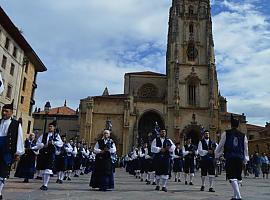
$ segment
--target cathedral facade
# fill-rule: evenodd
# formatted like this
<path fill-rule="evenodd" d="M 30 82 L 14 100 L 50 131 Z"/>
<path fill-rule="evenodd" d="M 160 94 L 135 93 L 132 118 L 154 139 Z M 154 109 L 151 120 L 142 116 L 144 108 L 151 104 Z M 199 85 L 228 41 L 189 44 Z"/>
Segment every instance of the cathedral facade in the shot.
<path fill-rule="evenodd" d="M 166 74 L 162 74 L 148 71 L 142 72 L 126 73 L 124 79 L 124 93 L 120 94 L 110 95 L 106 87 L 102 95 L 90 97 L 81 100 L 80 105 L 80 136 L 90 143 L 94 144 L 102 131 L 109 123 L 119 151 L 119 155 L 124 154 L 131 150 L 132 146 L 136 145 L 142 141 L 147 141 L 149 137 L 154 130 L 156 122 L 162 128 L 167 128 L 168 136 L 176 142 L 183 142 L 186 136 L 190 136 L 194 144 L 197 144 L 201 137 L 201 133 L 206 129 L 210 131 L 213 139 L 218 140 L 222 131 L 226 129 L 230 128 L 230 115 L 232 114 L 227 112 L 227 100 L 219 94 L 214 51 L 214 44 L 212 30 L 211 8 L 209 0 L 174 0 L 170 9 L 166 62 Z M 233 114 L 241 121 L 241 130 L 246 133 L 246 118 L 244 114 L 240 115 Z"/>

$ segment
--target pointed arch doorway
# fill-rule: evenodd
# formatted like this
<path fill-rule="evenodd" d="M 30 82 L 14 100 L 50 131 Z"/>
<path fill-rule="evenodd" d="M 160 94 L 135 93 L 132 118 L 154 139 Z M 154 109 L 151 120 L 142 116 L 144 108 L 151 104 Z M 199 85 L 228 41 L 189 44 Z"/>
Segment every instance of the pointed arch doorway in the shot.
<path fill-rule="evenodd" d="M 149 140 L 149 135 L 153 133 L 154 131 L 156 121 L 160 127 L 164 127 L 164 121 L 160 114 L 157 112 L 152 110 L 144 113 L 140 118 L 138 124 L 138 144 L 140 144 L 143 142 L 148 142 Z"/>

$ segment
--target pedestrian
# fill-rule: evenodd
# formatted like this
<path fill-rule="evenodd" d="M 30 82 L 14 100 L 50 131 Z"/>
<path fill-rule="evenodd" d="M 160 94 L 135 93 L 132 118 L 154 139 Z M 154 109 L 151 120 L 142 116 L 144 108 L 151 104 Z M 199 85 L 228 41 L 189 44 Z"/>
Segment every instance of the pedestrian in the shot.
<path fill-rule="evenodd" d="M 97 141 L 94 148 L 94 152 L 96 153 L 94 170 L 93 171 L 91 177 L 90 183 L 90 187 L 95 188 L 99 188 L 100 191 L 105 191 L 109 189 L 114 189 L 114 180 L 113 167 L 112 158 L 116 152 L 116 147 L 114 142 L 110 137 L 110 131 L 108 130 L 104 130 L 103 133 L 103 137 Z"/>
<path fill-rule="evenodd" d="M 243 163 L 247 163 L 249 159 L 248 148 L 248 141 L 246 135 L 237 129 L 239 125 L 239 121 L 231 116 L 231 129 L 222 134 L 220 142 L 215 151 L 215 157 L 218 158 L 224 153 L 224 156 L 226 160 L 226 175 L 229 180 L 232 187 L 234 193 L 233 196 L 232 200 L 238 200 L 242 198 L 241 195 L 239 185 L 242 180 L 242 171 Z"/>
<path fill-rule="evenodd" d="M 215 142 L 210 139 L 210 132 L 207 130 L 204 131 L 203 139 L 199 141 L 198 148 L 198 152 L 201 157 L 200 163 L 201 169 L 201 178 L 202 182 L 201 189 L 199 190 L 204 191 L 205 189 L 205 181 L 207 174 L 209 178 L 209 192 L 215 192 L 214 187 L 213 189 L 215 174 L 215 160 L 214 151 L 216 147 L 217 146 Z"/>
<path fill-rule="evenodd" d="M 264 178 L 268 179 L 269 169 L 269 160 L 267 155 L 265 154 L 267 153 L 263 153 L 261 157 L 261 170 L 263 175 L 263 179 L 266 179 Z"/>
<path fill-rule="evenodd" d="M 0 200 L 2 200 L 3 199 L 2 192 L 6 180 L 9 176 L 11 168 L 12 163 L 16 158 L 16 157 L 21 155 L 24 154 L 25 149 L 24 148 L 23 133 L 21 125 L 18 121 L 12 118 L 13 112 L 13 102 L 10 104 L 5 104 L 2 109 L 2 118 L 0 124 Z"/>
<path fill-rule="evenodd" d="M 151 146 L 151 152 L 155 154 L 154 157 L 154 161 L 156 177 L 156 182 L 157 186 L 156 186 L 155 190 L 160 190 L 160 181 L 162 181 L 161 186 L 162 184 L 162 191 L 167 192 L 167 187 L 166 187 L 170 172 L 171 164 L 171 157 L 175 149 L 175 146 L 171 139 L 167 138 L 167 134 L 165 129 L 161 129 L 163 130 L 160 130 L 160 137 L 155 138 L 152 143 Z"/>
<path fill-rule="evenodd" d="M 25 153 L 21 156 L 19 161 L 17 167 L 14 177 L 23 178 L 24 178 L 24 183 L 29 183 L 29 179 L 33 179 L 34 178 L 35 170 L 35 166 L 36 156 L 38 153 L 38 148 L 36 144 L 35 135 L 34 133 L 30 133 L 28 138 L 25 140 L 24 145 L 25 149 Z"/>
<path fill-rule="evenodd" d="M 197 155 L 197 148 L 196 146 L 192 144 L 192 140 L 191 137 L 188 136 L 186 139 L 186 143 L 182 149 L 184 157 L 184 165 L 185 181 L 185 185 L 188 185 L 188 183 L 187 179 L 189 175 L 189 185 L 193 185 L 193 179 L 195 175 L 195 162 L 194 164 L 196 153 Z"/>
<path fill-rule="evenodd" d="M 173 169 L 175 180 L 175 182 L 181 182 L 181 174 L 183 171 L 183 154 L 182 149 L 180 145 L 180 143 L 176 143 L 176 148 L 173 155 Z"/>
<path fill-rule="evenodd" d="M 63 145 L 63 143 L 60 136 L 56 131 L 56 121 L 52 121 L 54 122 L 49 123 L 48 130 L 49 128 L 48 132 L 46 132 L 39 137 L 37 141 L 37 146 L 39 146 L 40 150 L 39 149 L 40 157 L 40 168 L 43 180 L 43 185 L 39 188 L 42 190 L 48 190 L 48 185 L 50 178 L 51 175 L 53 175 L 54 162 L 55 154 L 55 149 L 57 148 L 61 148 Z"/>
<path fill-rule="evenodd" d="M 255 152 L 253 156 L 253 160 L 252 160 L 253 162 L 254 176 L 255 174 L 254 178 L 259 178 L 260 173 L 261 161 L 260 157 L 258 152 Z"/>
<path fill-rule="evenodd" d="M 54 168 L 58 178 L 57 177 L 56 183 L 62 184 L 64 179 L 66 169 L 67 165 L 66 166 L 67 158 L 67 153 L 65 149 L 65 148 L 64 144 L 63 146 L 55 148 L 55 155 Z M 61 138 L 63 143 L 67 142 L 66 141 L 66 136 L 64 135 L 63 134 Z"/>

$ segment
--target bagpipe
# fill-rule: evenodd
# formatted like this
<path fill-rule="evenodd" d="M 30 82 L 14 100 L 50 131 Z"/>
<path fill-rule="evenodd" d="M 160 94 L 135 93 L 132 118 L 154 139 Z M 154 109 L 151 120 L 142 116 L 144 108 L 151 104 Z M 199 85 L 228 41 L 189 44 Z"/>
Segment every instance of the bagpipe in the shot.
<path fill-rule="evenodd" d="M 114 143 L 112 139 L 110 139 L 106 142 L 105 146 L 108 150 L 112 148 L 113 148 L 113 143 Z M 112 163 L 116 163 L 117 159 L 117 154 L 115 153 L 110 153 L 110 158 L 111 156 Z"/>

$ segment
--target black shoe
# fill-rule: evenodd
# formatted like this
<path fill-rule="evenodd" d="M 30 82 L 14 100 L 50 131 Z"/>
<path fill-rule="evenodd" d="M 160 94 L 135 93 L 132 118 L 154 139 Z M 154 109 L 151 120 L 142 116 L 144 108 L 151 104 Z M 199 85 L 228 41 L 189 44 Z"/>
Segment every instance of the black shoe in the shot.
<path fill-rule="evenodd" d="M 189 182 L 185 181 L 185 185 L 188 185 L 188 183 Z"/>
<path fill-rule="evenodd" d="M 139 180 L 142 182 L 143 182 L 143 179 Z"/>
<path fill-rule="evenodd" d="M 156 186 L 155 190 L 158 191 L 160 190 L 160 186 Z"/>
<path fill-rule="evenodd" d="M 82 173 L 81 171 L 80 175 L 84 175 L 83 171 Z"/>
<path fill-rule="evenodd" d="M 71 178 L 68 177 L 67 180 L 70 181 L 71 181 Z"/>
<path fill-rule="evenodd" d="M 79 177 L 79 175 L 75 174 L 74 177 Z"/>
<path fill-rule="evenodd" d="M 194 185 L 191 181 L 189 184 L 190 185 Z"/>
<path fill-rule="evenodd" d="M 201 186 L 201 187 L 200 191 L 204 191 L 205 187 L 206 186 Z"/>
<path fill-rule="evenodd" d="M 148 185 L 152 182 L 149 181 L 147 181 L 146 184 Z"/>
<path fill-rule="evenodd" d="M 178 182 L 181 182 L 180 178 L 179 180 L 178 178 Z"/>
<path fill-rule="evenodd" d="M 64 180 L 68 179 L 67 178 L 66 175 L 63 179 Z"/>
<path fill-rule="evenodd" d="M 29 183 L 29 179 L 25 178 L 23 182 L 24 183 Z"/>
<path fill-rule="evenodd" d="M 58 183 L 60 184 L 63 184 L 63 181 L 61 180 L 60 179 Z"/>
<path fill-rule="evenodd" d="M 47 191 L 49 189 L 45 186 L 43 184 L 40 188 L 40 190 Z"/>
<path fill-rule="evenodd" d="M 60 180 L 58 179 L 57 178 L 56 183 L 59 183 Z"/>
<path fill-rule="evenodd" d="M 162 187 L 162 191 L 167 192 L 167 188 L 166 187 Z"/>
<path fill-rule="evenodd" d="M 156 185 L 155 181 L 154 183 L 153 181 L 152 185 Z"/>
<path fill-rule="evenodd" d="M 209 192 L 214 192 L 216 191 L 212 188 L 209 188 Z"/>
<path fill-rule="evenodd" d="M 3 200 L 3 196 L 1 194 L 0 196 L 0 200 Z"/>
<path fill-rule="evenodd" d="M 175 182 L 177 182 L 177 178 L 175 178 Z"/>

